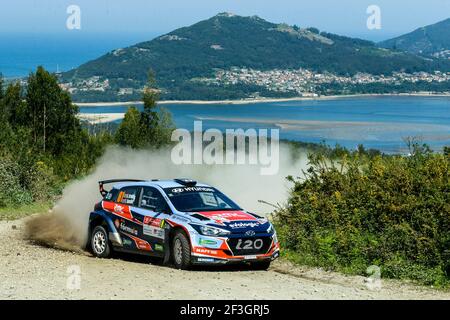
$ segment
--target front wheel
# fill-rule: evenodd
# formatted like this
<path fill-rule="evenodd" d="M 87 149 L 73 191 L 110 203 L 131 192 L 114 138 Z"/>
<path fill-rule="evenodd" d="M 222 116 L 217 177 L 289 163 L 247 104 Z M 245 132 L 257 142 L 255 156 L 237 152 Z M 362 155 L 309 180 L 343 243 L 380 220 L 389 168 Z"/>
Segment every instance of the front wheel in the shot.
<path fill-rule="evenodd" d="M 98 227 L 95 227 L 91 235 L 91 247 L 93 254 L 97 257 L 102 258 L 106 258 L 110 256 L 111 252 L 111 248 L 109 242 L 108 234 L 106 230 L 101 226 L 96 226 Z"/>
<path fill-rule="evenodd" d="M 186 270 L 191 266 L 191 251 L 189 241 L 187 237 L 183 231 L 177 231 L 173 239 L 172 246 L 172 254 L 173 260 L 175 267 L 179 269 Z"/>
<path fill-rule="evenodd" d="M 271 262 L 270 260 L 263 260 L 265 261 L 255 262 L 251 263 L 251 268 L 254 270 L 259 270 L 263 271 L 267 270 L 270 266 Z"/>

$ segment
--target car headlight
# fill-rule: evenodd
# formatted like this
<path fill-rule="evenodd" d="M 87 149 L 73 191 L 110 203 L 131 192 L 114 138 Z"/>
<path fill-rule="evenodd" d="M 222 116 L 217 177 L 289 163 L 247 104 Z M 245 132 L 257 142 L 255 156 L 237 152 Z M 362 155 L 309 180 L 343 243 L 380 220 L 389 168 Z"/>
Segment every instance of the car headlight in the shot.
<path fill-rule="evenodd" d="M 274 243 L 278 243 L 278 240 L 276 232 L 275 232 L 272 237 L 274 242 Z"/>
<path fill-rule="evenodd" d="M 224 236 L 230 234 L 230 231 L 214 227 L 202 225 L 192 225 L 193 228 L 197 230 L 196 231 L 203 235 L 208 236 Z"/>

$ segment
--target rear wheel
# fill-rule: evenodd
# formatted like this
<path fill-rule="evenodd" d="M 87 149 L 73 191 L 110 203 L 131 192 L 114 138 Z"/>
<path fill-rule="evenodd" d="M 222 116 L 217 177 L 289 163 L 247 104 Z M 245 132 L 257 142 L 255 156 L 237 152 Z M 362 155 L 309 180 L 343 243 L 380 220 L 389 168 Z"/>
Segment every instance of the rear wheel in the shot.
<path fill-rule="evenodd" d="M 266 270 L 270 267 L 271 261 L 269 260 L 263 260 L 265 261 L 255 262 L 251 263 L 251 268 L 254 270 Z"/>
<path fill-rule="evenodd" d="M 104 227 L 100 226 L 96 226 L 98 227 L 95 227 L 91 235 L 91 245 L 92 253 L 97 257 L 102 258 L 106 258 L 110 256 L 111 252 L 111 248 L 109 242 L 108 234 Z"/>
<path fill-rule="evenodd" d="M 186 270 L 191 266 L 191 251 L 189 241 L 186 235 L 183 231 L 179 230 L 176 233 L 173 239 L 172 246 L 172 256 L 174 264 L 176 268 Z"/>

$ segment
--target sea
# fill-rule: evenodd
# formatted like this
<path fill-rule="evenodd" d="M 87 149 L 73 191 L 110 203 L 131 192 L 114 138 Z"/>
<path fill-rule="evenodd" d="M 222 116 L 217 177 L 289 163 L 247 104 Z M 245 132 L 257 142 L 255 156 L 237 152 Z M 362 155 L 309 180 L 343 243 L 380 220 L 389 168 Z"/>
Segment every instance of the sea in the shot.
<path fill-rule="evenodd" d="M 271 102 L 247 104 L 168 104 L 164 105 L 172 114 L 177 127 L 193 130 L 195 121 L 202 121 L 203 129 L 216 128 L 221 130 L 242 128 L 261 130 L 269 129 L 279 130 L 280 138 L 315 143 L 325 143 L 331 146 L 338 144 L 350 149 L 355 149 L 361 144 L 368 148 L 373 148 L 388 153 L 408 153 L 405 140 L 412 138 L 427 144 L 435 150 L 441 150 L 445 146 L 450 146 L 450 97 L 394 96 L 382 97 L 361 97 L 280 102 Z M 98 57 L 112 50 L 129 46 L 142 41 L 149 40 L 159 35 L 151 32 L 139 34 L 102 34 L 83 35 L 75 33 L 54 34 L 4 34 L 0 33 L 0 72 L 7 78 L 25 77 L 40 64 L 52 72 L 69 70 Z M 125 113 L 128 106 L 105 106 L 98 107 L 81 107 L 80 113 Z"/>
<path fill-rule="evenodd" d="M 158 34 L 154 32 L 142 33 L 105 34 L 93 33 L 80 33 L 76 31 L 70 31 L 54 34 L 26 33 L 2 33 L 0 30 L 0 72 L 6 78 L 18 78 L 27 76 L 30 72 L 35 70 L 39 66 L 43 66 L 48 70 L 52 72 L 62 71 L 68 71 L 79 66 L 84 63 L 99 57 L 117 48 L 123 48 L 143 41 L 147 41 L 155 38 Z"/>
<path fill-rule="evenodd" d="M 355 149 L 361 144 L 368 149 L 376 149 L 388 154 L 397 153 L 405 154 L 409 152 L 407 141 L 413 139 L 417 142 L 429 145 L 433 150 L 440 151 L 445 146 L 450 146 L 450 97 L 394 96 L 358 97 L 280 102 L 269 102 L 245 104 L 163 104 L 171 113 L 177 127 L 193 130 L 195 121 L 201 121 L 203 130 L 215 128 L 224 132 L 228 129 L 254 129 L 263 133 L 265 129 L 278 130 L 281 139 L 318 143 L 324 143 L 330 146 L 340 145 L 349 149 Z M 105 106 L 95 107 L 80 107 L 80 113 L 125 113 L 129 106 Z M 136 105 L 141 110 L 142 106 Z"/>

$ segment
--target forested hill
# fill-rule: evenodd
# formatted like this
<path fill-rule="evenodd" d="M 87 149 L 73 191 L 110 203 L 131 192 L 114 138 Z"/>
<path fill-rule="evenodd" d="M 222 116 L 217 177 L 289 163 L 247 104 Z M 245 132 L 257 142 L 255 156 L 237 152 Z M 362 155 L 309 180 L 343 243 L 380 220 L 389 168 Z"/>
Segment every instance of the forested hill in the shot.
<path fill-rule="evenodd" d="M 391 49 L 396 49 L 406 51 L 417 54 L 429 55 L 444 58 L 450 58 L 450 18 L 431 25 L 419 28 L 410 33 L 385 41 L 380 43 L 380 46 Z"/>
<path fill-rule="evenodd" d="M 163 99 L 218 99 L 243 97 L 253 90 L 264 93 L 264 89 L 256 87 L 208 85 L 198 79 L 214 77 L 216 70 L 228 70 L 233 67 L 244 67 L 258 70 L 289 69 L 303 68 L 319 72 L 328 72 L 338 75 L 352 75 L 361 72 L 377 75 L 390 74 L 394 71 L 413 72 L 417 71 L 450 70 L 450 63 L 424 58 L 415 55 L 377 47 L 373 42 L 346 37 L 320 31 L 314 28 L 301 28 L 284 24 L 275 24 L 258 17 L 244 17 L 226 13 L 222 13 L 191 26 L 181 28 L 147 42 L 140 43 L 130 47 L 115 50 L 62 75 L 61 81 L 74 89 L 75 100 L 103 100 L 110 96 L 124 98 L 141 95 L 135 90 L 143 87 L 150 68 L 156 73 L 158 85 L 163 91 Z M 87 90 L 80 91 L 76 89 L 87 86 Z"/>

